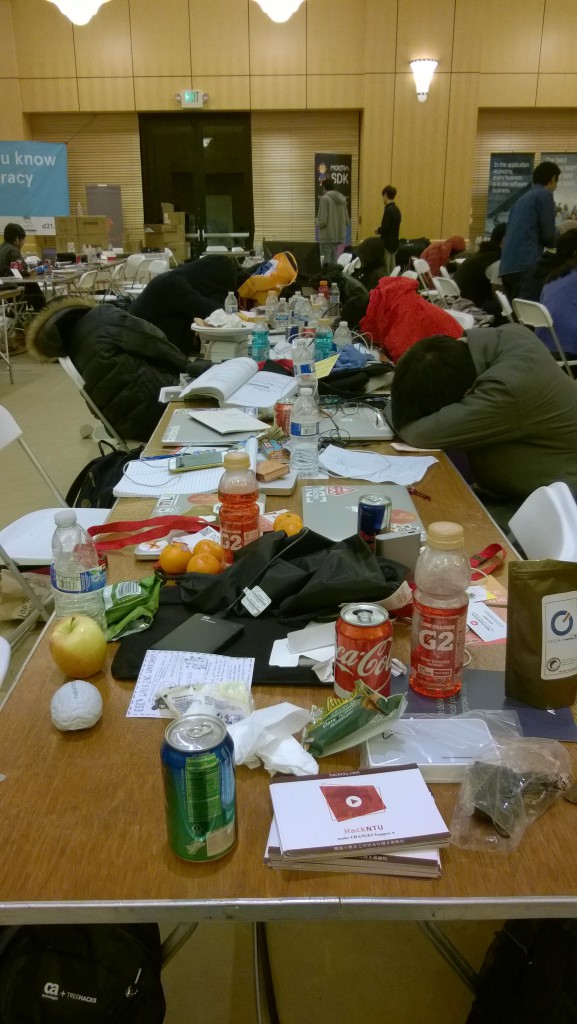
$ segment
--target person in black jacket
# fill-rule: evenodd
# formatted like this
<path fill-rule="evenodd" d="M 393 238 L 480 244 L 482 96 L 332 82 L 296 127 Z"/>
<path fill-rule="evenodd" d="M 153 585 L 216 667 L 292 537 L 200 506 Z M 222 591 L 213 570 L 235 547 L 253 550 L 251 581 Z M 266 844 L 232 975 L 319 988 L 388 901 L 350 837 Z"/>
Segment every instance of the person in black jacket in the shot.
<path fill-rule="evenodd" d="M 384 209 L 381 224 L 375 233 L 379 234 L 384 244 L 386 272 L 389 276 L 395 265 L 396 254 L 399 246 L 399 233 L 401 221 L 401 213 L 395 202 L 397 190 L 393 185 L 387 185 L 382 191 Z"/>
<path fill-rule="evenodd" d="M 236 264 L 229 256 L 211 255 L 181 265 L 152 279 L 131 305 L 130 310 L 133 315 L 157 326 L 171 343 L 186 354 L 191 353 L 193 344 L 191 327 L 195 317 L 204 318 L 217 309 L 223 307 L 227 293 L 236 287 Z"/>
<path fill-rule="evenodd" d="M 165 407 L 159 401 L 160 387 L 178 384 L 181 372 L 196 376 L 212 365 L 201 358 L 192 362 L 177 348 L 170 343 L 159 328 L 110 303 L 97 304 L 91 299 L 70 298 L 52 303 L 35 317 L 29 326 L 26 339 L 28 352 L 40 361 L 53 361 L 68 355 L 85 381 L 85 390 L 97 407 L 124 440 L 147 441 L 156 426 Z"/>
<path fill-rule="evenodd" d="M 488 271 L 491 266 L 499 262 L 506 231 L 506 223 L 499 223 L 494 227 L 489 240 L 481 242 L 478 251 L 467 257 L 458 267 L 454 276 L 454 280 L 458 285 L 462 296 L 475 304 L 478 308 L 493 312 L 497 310 L 490 277 Z"/>

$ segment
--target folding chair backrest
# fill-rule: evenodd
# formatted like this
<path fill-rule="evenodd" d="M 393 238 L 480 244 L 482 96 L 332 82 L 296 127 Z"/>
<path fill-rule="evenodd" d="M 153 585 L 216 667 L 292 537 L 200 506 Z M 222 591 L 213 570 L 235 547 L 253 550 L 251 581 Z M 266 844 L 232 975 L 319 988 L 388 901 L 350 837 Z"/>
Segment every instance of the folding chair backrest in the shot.
<path fill-rule="evenodd" d="M 54 482 L 23 439 L 21 429 L 16 421 L 9 411 L 4 407 L 0 405 L 0 449 L 6 447 L 14 441 L 18 441 L 18 443 L 42 477 L 44 481 L 57 499 L 61 506 L 66 507 L 65 499 L 56 486 Z"/>
<path fill-rule="evenodd" d="M 513 310 L 507 296 L 502 291 L 496 291 L 495 294 L 500 305 L 503 316 L 510 322 L 514 322 Z"/>
<path fill-rule="evenodd" d="M 91 412 L 95 417 L 101 421 L 108 435 L 121 447 L 127 449 L 127 444 L 102 413 L 88 394 L 85 389 L 85 382 L 82 376 L 68 356 L 60 357 L 58 361 L 70 379 L 78 389 Z"/>
<path fill-rule="evenodd" d="M 450 299 L 460 298 L 461 295 L 459 286 L 453 279 L 442 277 L 433 278 L 435 288 L 443 298 Z"/>
<path fill-rule="evenodd" d="M 401 272 L 401 267 L 402 266 L 398 265 L 394 267 L 389 276 L 394 277 L 399 276 Z"/>
<path fill-rule="evenodd" d="M 569 488 L 564 482 L 557 482 L 539 488 L 532 492 L 509 521 L 510 529 L 528 558 L 534 559 L 550 558 L 577 562 L 577 505 Z"/>
<path fill-rule="evenodd" d="M 552 338 L 564 368 L 571 378 L 572 374 L 567 359 L 559 338 L 555 330 L 552 317 L 546 306 L 538 302 L 516 298 L 513 301 L 513 309 L 520 323 L 532 327 L 546 328 L 549 332 Z"/>
<path fill-rule="evenodd" d="M 130 254 L 124 264 L 124 272 L 123 279 L 127 284 L 132 284 L 135 279 L 138 270 L 142 263 L 146 261 L 146 255 L 138 253 L 140 254 Z"/>
<path fill-rule="evenodd" d="M 155 259 L 150 261 L 147 270 L 147 275 L 149 280 L 153 277 L 157 276 L 169 270 L 169 264 L 167 259 L 163 258 L 164 259 Z"/>
<path fill-rule="evenodd" d="M 82 294 L 91 294 L 95 291 L 99 269 L 95 269 L 84 272 L 76 282 L 74 287 L 76 291 Z"/>

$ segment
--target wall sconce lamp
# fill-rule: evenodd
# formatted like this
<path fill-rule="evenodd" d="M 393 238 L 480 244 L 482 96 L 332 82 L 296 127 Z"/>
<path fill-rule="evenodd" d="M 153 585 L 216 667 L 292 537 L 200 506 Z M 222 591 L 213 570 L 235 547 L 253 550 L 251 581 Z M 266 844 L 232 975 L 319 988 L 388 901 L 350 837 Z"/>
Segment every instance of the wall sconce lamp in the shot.
<path fill-rule="evenodd" d="M 414 78 L 419 102 L 425 102 L 426 100 L 433 75 L 438 65 L 437 60 L 427 59 L 419 59 L 409 62 Z"/>
<path fill-rule="evenodd" d="M 256 0 L 263 12 L 274 22 L 281 23 L 288 21 L 301 5 L 304 0 Z"/>
<path fill-rule="evenodd" d="M 56 5 L 63 15 L 65 15 L 73 24 L 81 26 L 86 25 L 97 12 L 103 3 L 109 2 L 107 0 L 48 0 Z"/>

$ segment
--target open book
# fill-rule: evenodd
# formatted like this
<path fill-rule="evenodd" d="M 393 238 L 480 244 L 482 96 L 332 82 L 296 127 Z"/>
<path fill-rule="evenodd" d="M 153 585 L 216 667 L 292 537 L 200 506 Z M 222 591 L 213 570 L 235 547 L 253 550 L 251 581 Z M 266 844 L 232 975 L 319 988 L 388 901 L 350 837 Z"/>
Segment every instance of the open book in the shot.
<path fill-rule="evenodd" d="M 239 357 L 213 366 L 192 382 L 184 387 L 180 395 L 180 400 L 200 396 L 209 396 L 214 398 L 222 405 L 244 406 L 263 409 L 272 409 L 277 401 L 294 393 L 298 389 L 296 380 L 277 373 L 258 370 L 258 364 L 249 357 Z"/>

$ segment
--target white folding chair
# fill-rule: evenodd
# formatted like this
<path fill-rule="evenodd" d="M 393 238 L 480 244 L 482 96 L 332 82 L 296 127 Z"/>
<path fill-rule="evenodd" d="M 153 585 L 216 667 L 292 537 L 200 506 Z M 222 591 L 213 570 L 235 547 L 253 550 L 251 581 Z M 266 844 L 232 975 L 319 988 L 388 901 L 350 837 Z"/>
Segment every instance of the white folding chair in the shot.
<path fill-rule="evenodd" d="M 454 279 L 442 277 L 434 277 L 433 279 L 437 292 L 446 305 L 452 301 L 461 297 L 460 288 Z"/>
<path fill-rule="evenodd" d="M 529 559 L 540 559 L 549 558 L 559 560 L 577 562 L 577 505 L 567 484 L 563 482 L 555 482 L 547 486 L 540 487 L 532 492 L 509 521 L 509 526 L 514 536 Z"/>
<path fill-rule="evenodd" d="M 11 572 L 31 603 L 31 609 L 28 615 L 9 637 L 11 648 L 37 623 L 38 619 L 49 620 L 52 593 L 42 598 L 35 593 L 20 571 L 20 567 L 49 565 L 52 559 L 51 543 L 54 530 L 54 514 L 58 508 L 49 508 L 32 511 L 0 530 L 0 559 L 6 568 Z M 56 499 L 59 508 L 68 506 L 65 499 L 22 437 L 21 429 L 9 411 L 0 405 L 0 450 L 17 441 Z M 77 508 L 77 521 L 84 527 L 105 523 L 109 509 Z"/>
<path fill-rule="evenodd" d="M 102 424 L 106 432 L 105 436 L 99 439 L 107 440 L 106 439 L 112 440 L 119 446 L 128 452 L 129 446 L 105 417 L 85 390 L 85 382 L 82 376 L 68 356 L 60 357 L 58 361 L 70 379 L 78 389 L 88 407 L 93 414 Z M 82 427 L 80 432 L 83 437 L 96 437 L 92 428 Z"/>
<path fill-rule="evenodd" d="M 538 302 L 523 299 L 515 298 L 512 304 L 514 312 L 519 322 L 527 326 L 534 327 L 545 328 L 549 331 L 559 355 L 559 358 L 569 376 L 572 377 L 570 366 L 557 334 L 554 327 L 553 320 L 549 311 L 546 306 Z"/>
<path fill-rule="evenodd" d="M 77 280 L 73 282 L 71 286 L 75 294 L 84 295 L 93 295 L 95 291 L 99 272 L 99 268 L 85 271 Z"/>
<path fill-rule="evenodd" d="M 452 317 L 462 326 L 464 330 L 469 330 L 475 327 L 475 320 L 472 314 L 465 312 L 467 311 L 456 310 L 448 306 L 444 311 Z"/>
<path fill-rule="evenodd" d="M 124 279 L 126 262 L 120 262 L 112 267 L 107 287 L 104 293 L 94 294 L 94 298 L 98 301 L 105 302 L 110 302 L 115 300 L 117 296 L 121 291 L 121 285 Z"/>
<path fill-rule="evenodd" d="M 410 270 L 406 270 L 400 275 L 403 277 L 410 278 L 408 279 L 418 280 L 418 274 L 414 271 Z"/>
<path fill-rule="evenodd" d="M 401 267 L 400 265 L 396 265 L 391 272 L 389 276 L 392 277 L 396 277 L 400 275 L 401 273 Z"/>
<path fill-rule="evenodd" d="M 511 323 L 515 322 L 511 305 L 507 296 L 502 291 L 496 291 L 495 294 L 501 307 L 503 316 Z"/>
<path fill-rule="evenodd" d="M 453 280 L 446 266 L 441 266 L 440 269 L 441 276 L 449 280 Z"/>
<path fill-rule="evenodd" d="M 150 280 L 154 277 L 166 272 L 169 270 L 169 261 L 165 258 L 160 258 L 158 259 L 154 259 L 149 262 L 145 276 L 146 281 Z"/>
<path fill-rule="evenodd" d="M 433 287 L 433 279 L 429 264 L 426 260 L 414 256 L 412 260 L 414 270 L 421 286 L 420 291 L 421 295 L 433 302 L 438 302 L 444 306 L 444 302 L 440 296 L 438 290 Z"/>

